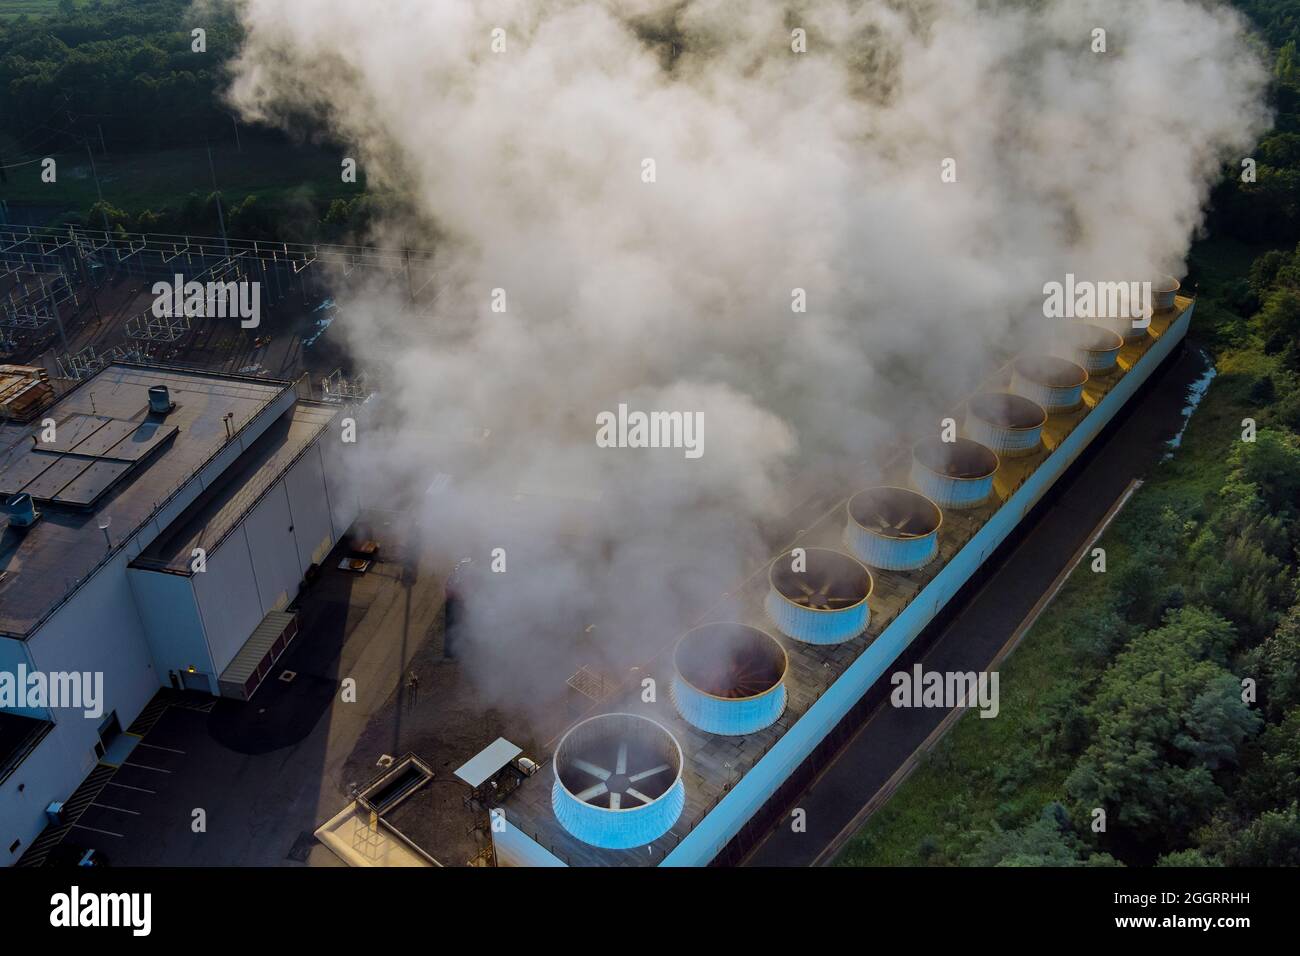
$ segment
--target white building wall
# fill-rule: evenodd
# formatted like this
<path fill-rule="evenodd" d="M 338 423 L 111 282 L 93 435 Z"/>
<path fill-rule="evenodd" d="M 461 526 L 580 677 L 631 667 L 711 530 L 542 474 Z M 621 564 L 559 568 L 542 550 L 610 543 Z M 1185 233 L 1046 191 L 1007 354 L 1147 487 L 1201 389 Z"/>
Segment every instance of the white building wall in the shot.
<path fill-rule="evenodd" d="M 45 825 L 44 809 L 50 802 L 63 800 L 78 786 L 96 763 L 95 749 L 100 723 L 114 710 L 123 729 L 132 723 L 160 686 L 131 589 L 126 578 L 127 555 L 121 551 L 26 641 L 31 666 L 45 672 L 85 672 L 102 675 L 102 715 L 87 717 L 83 708 L 50 708 L 55 727 L 0 788 L 0 828 L 7 840 L 0 848 L 7 858 L 7 847 L 17 838 L 27 847 Z M 13 862 L 22 851 L 21 847 L 7 862 Z"/>
<path fill-rule="evenodd" d="M 350 478 L 351 468 L 361 453 L 361 444 L 346 444 L 342 442 L 340 421 L 348 417 L 354 417 L 357 421 L 357 435 L 365 435 L 365 411 L 349 410 L 339 417 L 322 435 L 317 443 L 321 456 L 332 524 L 336 540 L 342 537 L 360 513 L 360 483 Z"/>
<path fill-rule="evenodd" d="M 0 865 L 7 866 L 14 864 L 46 826 L 45 809 L 51 801 L 65 798 L 84 779 L 85 773 L 74 769 L 85 761 L 83 755 L 71 751 L 66 740 L 60 740 L 57 726 L 42 740 L 38 746 L 0 786 Z M 18 848 L 9 849 L 16 840 L 20 841 Z"/>
<path fill-rule="evenodd" d="M 216 671 L 207 642 L 194 591 L 193 579 L 184 575 L 128 567 L 127 577 L 145 628 L 145 634 L 157 673 L 164 684 L 170 684 L 169 670 L 179 674 L 193 666 L 198 672 L 214 676 L 211 684 L 214 692 Z"/>
<path fill-rule="evenodd" d="M 239 527 L 215 550 L 208 553 L 205 572 L 193 575 L 192 581 L 198 610 L 211 651 L 214 677 L 218 677 L 264 617 L 247 538 L 243 527 Z"/>
<path fill-rule="evenodd" d="M 29 674 L 35 668 L 28 653 L 26 642 L 8 638 L 0 638 L 0 673 L 6 673 L 17 676 L 20 665 L 24 666 Z M 46 708 L 13 706 L 4 708 L 6 711 L 40 719 L 50 719 Z"/>
<path fill-rule="evenodd" d="M 295 525 L 295 535 L 300 566 L 305 570 L 311 564 L 320 562 L 332 548 L 337 539 L 329 507 L 320 442 L 316 443 L 299 460 L 286 475 L 285 482 Z"/>
<path fill-rule="evenodd" d="M 289 505 L 288 495 L 284 481 L 275 484 L 243 521 L 254 569 L 263 615 L 272 610 L 282 610 L 296 595 L 306 567 L 299 563 L 297 543 L 295 539 L 295 515 Z"/>

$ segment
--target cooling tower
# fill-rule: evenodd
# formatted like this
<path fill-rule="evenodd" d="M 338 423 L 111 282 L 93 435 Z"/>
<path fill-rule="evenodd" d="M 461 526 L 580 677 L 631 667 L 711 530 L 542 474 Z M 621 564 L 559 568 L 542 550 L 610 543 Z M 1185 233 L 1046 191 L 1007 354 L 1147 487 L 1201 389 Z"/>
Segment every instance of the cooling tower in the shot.
<path fill-rule="evenodd" d="M 1048 416 L 1044 409 L 1031 400 L 1015 394 L 999 392 L 985 392 L 973 396 L 968 402 L 965 423 L 965 432 L 968 437 L 992 450 L 1001 458 L 1025 456 L 1038 451 L 1041 445 L 1041 433 Z"/>
<path fill-rule="evenodd" d="M 922 568 L 934 558 L 938 550 L 938 532 L 942 523 L 942 512 L 934 502 L 917 492 L 897 487 L 873 487 L 858 493 L 848 503 L 848 520 L 844 535 L 845 544 L 854 555 L 871 567 L 900 571 Z"/>
<path fill-rule="evenodd" d="M 784 711 L 787 697 L 784 680 L 788 665 L 787 653 L 775 638 L 759 629 L 738 623 L 722 622 L 696 627 L 681 638 L 674 652 L 675 675 L 670 692 L 677 710 L 686 721 L 706 732 L 723 735 L 744 735 L 763 729 L 776 721 Z"/>
<path fill-rule="evenodd" d="M 838 644 L 856 637 L 865 631 L 869 623 L 869 598 L 874 585 L 870 572 L 854 558 L 833 550 L 821 548 L 806 548 L 803 563 L 797 563 L 794 552 L 786 552 L 773 562 L 769 575 L 770 587 L 765 604 L 767 612 L 782 633 L 791 638 L 809 644 Z"/>
<path fill-rule="evenodd" d="M 1169 312 L 1175 308 L 1176 297 L 1181 287 L 1179 281 L 1173 276 L 1166 275 L 1159 277 L 1152 282 L 1152 307 L 1155 312 Z"/>
<path fill-rule="evenodd" d="M 661 724 L 647 718 L 623 712 L 592 717 L 577 724 L 564 735 L 555 751 L 552 805 L 557 819 L 568 832 L 589 845 L 610 849 L 626 849 L 647 845 L 666 833 L 678 819 L 686 801 L 682 778 L 683 757 L 679 743 Z"/>
<path fill-rule="evenodd" d="M 1063 328 L 1057 354 L 1069 359 L 1084 368 L 1091 379 L 1108 374 L 1116 367 L 1119 353 L 1124 344 L 1123 336 L 1114 330 L 1100 325 L 1084 323 L 1070 323 Z"/>
<path fill-rule="evenodd" d="M 913 448 L 912 483 L 927 497 L 943 508 L 958 509 L 978 507 L 986 501 L 992 492 L 994 475 L 999 465 L 998 455 L 982 444 L 967 438 L 959 438 L 952 442 L 945 442 L 936 436 L 917 443 Z"/>
<path fill-rule="evenodd" d="M 1088 372 L 1076 363 L 1055 356 L 1043 355 L 1027 355 L 1016 359 L 1013 364 L 1012 391 L 1038 404 L 1050 415 L 1075 409 L 1082 403 L 1083 388 L 1088 379 Z"/>

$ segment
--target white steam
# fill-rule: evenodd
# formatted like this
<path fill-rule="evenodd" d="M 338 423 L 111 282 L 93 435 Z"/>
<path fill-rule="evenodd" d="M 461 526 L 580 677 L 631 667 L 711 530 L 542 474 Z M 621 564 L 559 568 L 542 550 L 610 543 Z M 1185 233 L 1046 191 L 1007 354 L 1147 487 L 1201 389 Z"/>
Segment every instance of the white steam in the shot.
<path fill-rule="evenodd" d="M 367 467 L 419 493 L 437 471 L 456 476 L 455 491 L 425 500 L 426 540 L 450 557 L 508 544 L 509 563 L 479 634 L 480 671 L 507 694 L 571 672 L 574 657 L 621 665 L 656 651 L 778 542 L 764 539 L 764 523 L 794 506 L 790 479 L 871 459 L 885 442 L 923 430 L 1041 315 L 1041 285 L 1068 272 L 1137 278 L 1179 270 L 1221 163 L 1238 161 L 1265 126 L 1264 71 L 1231 10 L 1195 0 L 1112 0 L 821 2 L 494 0 L 237 0 L 248 38 L 235 66 L 230 98 L 246 117 L 282 124 L 306 113 L 352 145 L 371 182 L 407 196 L 409 210 L 372 240 L 436 248 L 441 272 L 437 302 L 417 319 L 386 293 L 355 294 L 336 328 L 384 391 L 384 456 Z M 679 451 L 596 449 L 595 416 L 622 401 L 634 408 L 705 413 L 705 456 L 688 462 Z M 599 646 L 572 655 L 560 639 L 593 623 Z M 508 312 L 491 312 L 492 289 L 506 290 Z M 792 289 L 806 290 L 807 313 L 791 312 Z M 791 51 L 793 29 L 806 30 L 807 53 Z M 941 162 L 956 160 L 957 182 L 941 182 Z M 1091 52 L 1095 28 L 1106 30 L 1107 53 Z M 655 161 L 656 182 L 643 182 L 643 160 Z M 504 29 L 505 52 L 492 51 L 494 28 Z"/>

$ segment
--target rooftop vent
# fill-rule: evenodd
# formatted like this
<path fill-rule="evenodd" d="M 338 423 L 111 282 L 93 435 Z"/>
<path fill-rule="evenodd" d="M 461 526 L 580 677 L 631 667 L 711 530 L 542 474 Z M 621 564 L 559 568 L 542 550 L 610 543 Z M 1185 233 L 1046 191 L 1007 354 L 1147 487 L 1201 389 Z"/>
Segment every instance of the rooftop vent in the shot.
<path fill-rule="evenodd" d="M 1085 323 L 1071 323 L 1065 326 L 1056 346 L 1058 354 L 1083 367 L 1092 378 L 1108 374 L 1116 367 L 1119 353 L 1124 343 L 1123 337 L 1115 330 L 1098 325 Z"/>
<path fill-rule="evenodd" d="M 987 447 L 969 438 L 958 438 L 953 442 L 945 442 L 936 436 L 917 443 L 913 449 L 912 482 L 927 497 L 943 508 L 960 509 L 980 507 L 992 493 L 994 475 L 999 465 L 998 455 Z"/>
<path fill-rule="evenodd" d="M 1086 369 L 1071 361 L 1056 356 L 1044 355 L 1030 355 L 1017 358 L 1013 364 L 1012 391 L 1035 402 L 1050 414 L 1065 412 L 1078 408 L 1082 402 L 1083 388 L 1089 377 Z"/>
<path fill-rule="evenodd" d="M 938 551 L 937 535 L 942 523 L 942 512 L 934 502 L 917 492 L 897 487 L 873 487 L 858 493 L 848 503 L 848 520 L 844 536 L 845 544 L 856 557 L 872 567 L 897 571 L 918 569 L 929 563 Z"/>
<path fill-rule="evenodd" d="M 967 436 L 992 450 L 1001 457 L 1017 457 L 1033 454 L 1041 446 L 1041 433 L 1048 416 L 1044 409 L 1031 400 L 1015 394 L 996 392 L 985 392 L 974 396 L 968 401 L 965 428 Z"/>
<path fill-rule="evenodd" d="M 21 528 L 32 527 L 40 517 L 40 513 L 36 510 L 34 502 L 30 494 L 24 492 L 12 496 L 7 499 L 6 508 L 9 518 L 10 527 Z"/>
<path fill-rule="evenodd" d="M 164 385 L 155 385 L 148 388 L 149 411 L 153 414 L 166 415 L 175 407 L 170 398 L 168 387 Z"/>
<path fill-rule="evenodd" d="M 813 644 L 837 644 L 857 637 L 867 629 L 869 622 L 869 598 L 874 586 L 871 574 L 860 562 L 840 552 L 822 548 L 805 548 L 801 557 L 792 551 L 779 556 L 772 564 L 769 576 L 770 588 L 765 605 L 767 612 L 782 633 L 796 640 Z"/>
<path fill-rule="evenodd" d="M 613 713 L 589 718 L 569 729 L 556 748 L 553 764 L 556 779 L 552 791 L 552 805 L 558 821 L 571 835 L 590 845 L 610 849 L 627 849 L 651 843 L 669 830 L 679 817 L 686 801 L 682 778 L 683 756 L 679 743 L 662 725 L 648 718 L 626 713 Z"/>
<path fill-rule="evenodd" d="M 703 625 L 690 631 L 678 642 L 674 654 L 675 675 L 671 688 L 672 699 L 683 718 L 700 729 L 710 733 L 726 735 L 744 735 L 760 730 L 776 721 L 784 710 L 787 698 L 784 682 L 789 660 L 785 650 L 776 639 L 759 629 L 738 623 L 721 622 Z"/>

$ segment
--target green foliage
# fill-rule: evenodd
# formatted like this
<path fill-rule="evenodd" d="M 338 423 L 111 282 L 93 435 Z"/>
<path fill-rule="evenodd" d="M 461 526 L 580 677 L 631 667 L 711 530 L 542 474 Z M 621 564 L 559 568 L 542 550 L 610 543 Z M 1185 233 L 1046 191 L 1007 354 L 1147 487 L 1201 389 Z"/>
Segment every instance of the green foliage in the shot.
<path fill-rule="evenodd" d="M 1186 849 L 1162 855 L 1156 862 L 1156 867 L 1201 868 L 1213 867 L 1221 865 L 1209 858 L 1201 851 L 1197 849 Z"/>
<path fill-rule="evenodd" d="M 1225 863 L 1230 866 L 1300 866 L 1300 808 L 1293 801 L 1288 808 L 1263 812 L 1223 847 L 1222 854 Z"/>
<path fill-rule="evenodd" d="M 1196 607 L 1172 612 L 1163 626 L 1137 637 L 1107 671 L 1086 713 L 1096 729 L 1094 739 L 1066 781 L 1066 790 L 1081 808 L 1104 806 L 1112 818 L 1130 829 L 1154 828 L 1173 842 L 1185 837 L 1193 827 L 1204 822 L 1225 796 L 1212 771 L 1236 763 L 1238 747 L 1259 725 L 1259 718 L 1240 699 L 1238 682 L 1224 667 L 1236 634 L 1226 620 Z"/>
<path fill-rule="evenodd" d="M 0 20 L 0 86 L 5 104 L 0 130 L 12 136 L 24 150 L 53 151 L 83 149 L 85 141 L 97 140 L 101 124 L 111 145 L 166 144 L 170 140 L 200 141 L 214 128 L 229 126 L 218 96 L 223 61 L 235 51 L 240 40 L 236 22 L 227 10 L 213 5 L 202 18 L 208 52 L 192 52 L 188 0 L 133 0 L 128 4 L 92 0 L 80 6 L 63 3 L 45 19 Z"/>
<path fill-rule="evenodd" d="M 1060 803 L 1052 803 L 1043 808 L 1037 819 L 1021 828 L 1005 830 L 995 825 L 993 829 L 982 835 L 978 846 L 962 859 L 962 864 L 975 866 L 1040 867 L 1118 866 L 1122 865 L 1108 854 L 1094 851 L 1075 834 L 1065 808 Z"/>
<path fill-rule="evenodd" d="M 1260 702 L 1270 717 L 1277 719 L 1300 703 L 1300 603 L 1290 608 L 1270 637 L 1246 655 L 1243 665 L 1248 676 L 1254 676 L 1259 684 Z"/>
<path fill-rule="evenodd" d="M 1243 758 L 1240 789 L 1235 802 L 1243 812 L 1254 813 L 1285 805 L 1300 793 L 1300 705 L 1291 709 L 1280 722 L 1269 725 L 1251 745 Z"/>

